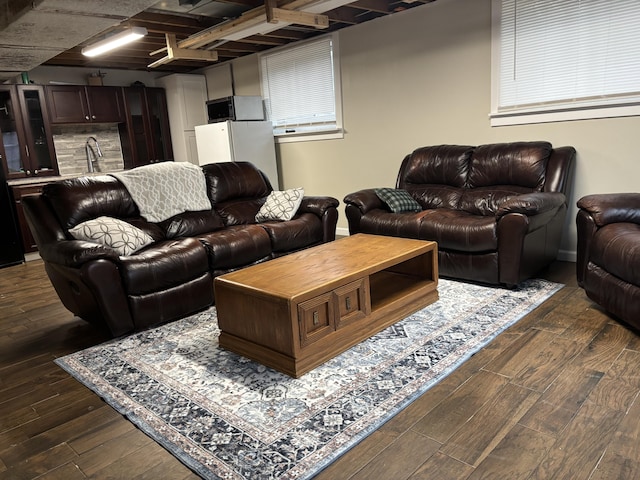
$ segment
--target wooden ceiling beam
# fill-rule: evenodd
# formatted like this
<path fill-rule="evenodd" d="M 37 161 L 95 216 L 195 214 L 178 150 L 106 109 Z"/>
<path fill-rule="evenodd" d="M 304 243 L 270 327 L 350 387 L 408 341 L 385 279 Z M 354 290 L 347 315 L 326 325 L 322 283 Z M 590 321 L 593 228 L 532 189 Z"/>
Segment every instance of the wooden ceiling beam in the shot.
<path fill-rule="evenodd" d="M 177 60 L 185 60 L 206 61 L 208 62 L 217 61 L 218 57 L 216 51 L 211 51 L 179 48 L 175 34 L 166 34 L 167 51 L 167 55 L 156 61 L 148 65 L 149 68 L 153 68 Z"/>

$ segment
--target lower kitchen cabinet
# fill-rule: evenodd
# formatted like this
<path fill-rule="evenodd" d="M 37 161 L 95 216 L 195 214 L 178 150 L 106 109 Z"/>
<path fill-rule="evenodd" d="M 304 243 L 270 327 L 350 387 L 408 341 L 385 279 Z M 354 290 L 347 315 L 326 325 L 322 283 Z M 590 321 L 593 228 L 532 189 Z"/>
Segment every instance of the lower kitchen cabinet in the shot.
<path fill-rule="evenodd" d="M 18 185 L 12 185 L 12 192 L 15 203 L 17 218 L 22 240 L 23 249 L 24 253 L 28 253 L 37 251 L 37 248 L 35 240 L 32 235 L 26 219 L 22 205 L 22 198 L 28 195 L 38 194 L 42 192 L 42 188 L 47 182 L 34 184 Z"/>

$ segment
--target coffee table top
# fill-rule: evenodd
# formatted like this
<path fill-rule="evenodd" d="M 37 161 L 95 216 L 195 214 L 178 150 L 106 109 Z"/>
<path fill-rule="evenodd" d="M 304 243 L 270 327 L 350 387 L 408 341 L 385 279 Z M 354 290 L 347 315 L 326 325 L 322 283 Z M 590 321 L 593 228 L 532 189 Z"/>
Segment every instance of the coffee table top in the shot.
<path fill-rule="evenodd" d="M 341 285 L 429 251 L 434 248 L 435 242 L 386 236 L 363 234 L 356 234 L 255 265 L 217 277 L 216 282 L 225 282 L 227 286 L 235 284 L 258 293 L 289 299 L 310 294 L 320 289 L 326 289 L 334 285 Z"/>

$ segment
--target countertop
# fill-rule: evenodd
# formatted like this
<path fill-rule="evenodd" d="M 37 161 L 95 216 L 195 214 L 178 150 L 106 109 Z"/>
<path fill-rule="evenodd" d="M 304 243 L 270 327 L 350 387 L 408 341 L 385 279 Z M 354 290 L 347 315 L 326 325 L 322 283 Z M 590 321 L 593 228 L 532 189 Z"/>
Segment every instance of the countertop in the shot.
<path fill-rule="evenodd" d="M 30 177 L 15 179 L 11 179 L 6 182 L 10 186 L 16 186 L 34 184 L 43 183 L 47 183 L 56 181 L 82 177 L 87 176 L 91 176 L 106 175 L 117 172 L 123 170 L 112 170 L 114 171 L 102 172 L 97 172 L 65 175 L 53 176 Z"/>

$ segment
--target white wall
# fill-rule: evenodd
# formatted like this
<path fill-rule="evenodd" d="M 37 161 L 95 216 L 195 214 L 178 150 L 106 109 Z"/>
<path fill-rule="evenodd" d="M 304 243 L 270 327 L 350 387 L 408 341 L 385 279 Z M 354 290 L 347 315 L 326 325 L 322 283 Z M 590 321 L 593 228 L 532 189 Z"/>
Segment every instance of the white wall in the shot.
<path fill-rule="evenodd" d="M 573 145 L 578 153 L 574 183 L 560 258 L 573 261 L 576 247 L 575 219 L 577 199 L 588 193 L 639 191 L 640 163 L 637 159 L 635 139 L 640 129 L 640 117 L 633 117 L 492 128 L 489 124 L 491 81 L 491 0 L 439 0 L 432 3 L 339 31 L 345 139 L 281 144 L 278 153 L 284 188 L 303 186 L 309 195 L 330 195 L 342 200 L 346 194 L 362 188 L 394 185 L 400 163 L 405 154 L 420 146 L 448 143 L 459 144 L 475 144 L 524 140 L 548 140 L 555 146 Z M 236 76 L 237 62 L 233 63 L 236 94 L 255 94 L 259 81 L 256 56 L 250 56 L 237 63 L 242 74 Z M 338 225 L 340 233 L 346 230 L 347 223 L 342 206 Z"/>

